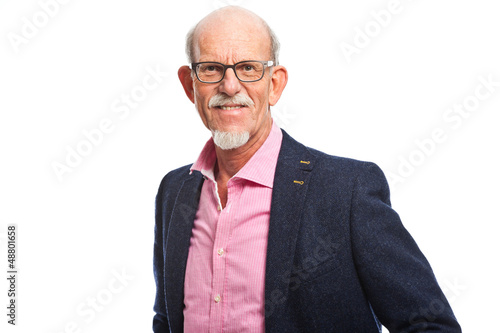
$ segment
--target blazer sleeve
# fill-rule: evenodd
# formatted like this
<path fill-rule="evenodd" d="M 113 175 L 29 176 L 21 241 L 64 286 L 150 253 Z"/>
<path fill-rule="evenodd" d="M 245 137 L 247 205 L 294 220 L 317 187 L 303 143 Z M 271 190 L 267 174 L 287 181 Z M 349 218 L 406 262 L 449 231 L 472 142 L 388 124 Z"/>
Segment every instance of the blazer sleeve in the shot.
<path fill-rule="evenodd" d="M 155 301 L 153 309 L 155 313 L 153 320 L 153 332 L 158 333 L 166 333 L 170 331 L 167 316 L 165 300 L 164 277 L 164 256 L 163 254 L 164 250 L 163 246 L 164 242 L 163 237 L 164 234 L 163 229 L 163 223 L 162 219 L 163 213 L 163 189 L 165 181 L 164 179 L 160 185 L 156 198 L 155 217 L 154 242 L 153 264 L 156 287 L 156 292 Z"/>
<path fill-rule="evenodd" d="M 461 329 L 445 296 L 439 286 L 428 262 L 409 233 L 402 224 L 398 215 L 390 206 L 389 189 L 386 179 L 379 167 L 372 163 L 365 163 L 357 177 L 354 186 L 351 207 L 351 241 L 356 268 L 366 295 L 377 317 L 390 332 L 448 332 L 459 333 Z"/>

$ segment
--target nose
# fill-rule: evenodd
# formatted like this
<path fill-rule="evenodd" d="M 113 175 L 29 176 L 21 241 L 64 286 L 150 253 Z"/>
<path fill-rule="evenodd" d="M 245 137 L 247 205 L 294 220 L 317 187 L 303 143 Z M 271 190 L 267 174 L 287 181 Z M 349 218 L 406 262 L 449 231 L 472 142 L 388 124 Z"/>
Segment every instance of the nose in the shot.
<path fill-rule="evenodd" d="M 219 91 L 224 93 L 230 96 L 233 96 L 240 92 L 242 87 L 241 83 L 238 78 L 237 78 L 233 69 L 232 68 L 228 68 L 225 73 L 223 80 L 220 82 L 219 87 Z"/>

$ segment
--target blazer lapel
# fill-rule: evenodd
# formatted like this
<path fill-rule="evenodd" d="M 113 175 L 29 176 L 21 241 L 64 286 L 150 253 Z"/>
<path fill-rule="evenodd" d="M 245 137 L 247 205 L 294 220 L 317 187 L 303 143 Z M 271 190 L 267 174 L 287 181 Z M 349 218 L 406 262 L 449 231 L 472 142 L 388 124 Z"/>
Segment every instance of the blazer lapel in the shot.
<path fill-rule="evenodd" d="M 187 259 L 188 255 L 193 224 L 198 207 L 203 179 L 202 174 L 196 171 L 185 180 L 180 189 L 176 199 L 170 220 L 166 243 L 167 245 L 165 256 L 165 278 L 167 282 L 166 299 L 167 310 L 171 331 L 175 332 L 182 331 L 183 319 L 183 309 L 184 281 Z"/>
<path fill-rule="evenodd" d="M 271 207 L 266 266 L 265 295 L 266 299 L 266 317 L 270 316 L 276 309 L 279 304 L 283 304 L 287 297 L 290 273 L 292 268 L 296 242 L 300 224 L 304 202 L 315 158 L 309 149 L 292 139 L 284 130 L 282 145 L 278 159 L 274 181 Z"/>

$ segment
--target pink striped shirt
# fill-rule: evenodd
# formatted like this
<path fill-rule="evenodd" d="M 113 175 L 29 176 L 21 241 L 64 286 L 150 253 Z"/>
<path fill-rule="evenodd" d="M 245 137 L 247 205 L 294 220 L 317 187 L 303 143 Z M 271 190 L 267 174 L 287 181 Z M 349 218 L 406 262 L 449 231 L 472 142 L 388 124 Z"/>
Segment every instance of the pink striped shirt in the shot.
<path fill-rule="evenodd" d="M 266 255 L 272 190 L 275 170 L 282 139 L 282 132 L 274 122 L 271 131 L 265 142 L 244 166 L 227 183 L 228 194 L 226 207 L 222 210 L 213 173 L 216 157 L 213 139 L 209 140 L 191 169 L 201 171 L 206 180 L 203 185 L 200 200 L 193 227 L 186 269 L 184 288 L 184 332 L 198 333 L 203 332 L 265 332 L 264 300 Z"/>

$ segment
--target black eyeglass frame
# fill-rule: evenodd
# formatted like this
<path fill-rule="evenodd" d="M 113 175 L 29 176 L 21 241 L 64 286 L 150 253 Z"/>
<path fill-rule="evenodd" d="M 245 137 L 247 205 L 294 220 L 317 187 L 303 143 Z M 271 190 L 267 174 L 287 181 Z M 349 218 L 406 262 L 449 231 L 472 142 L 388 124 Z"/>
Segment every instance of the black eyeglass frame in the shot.
<path fill-rule="evenodd" d="M 195 73 L 198 80 L 203 83 L 219 83 L 224 79 L 227 68 L 232 68 L 235 74 L 239 81 L 247 83 L 248 82 L 253 82 L 260 81 L 264 76 L 266 67 L 271 67 L 276 66 L 272 60 L 267 61 L 251 60 L 245 60 L 236 63 L 232 65 L 226 65 L 218 62 L 210 61 L 203 62 L 191 63 L 191 68 Z M 261 77 L 255 80 L 243 80 L 238 77 L 236 70 L 236 66 L 247 62 L 256 62 L 260 63 L 264 66 Z M 196 67 L 201 64 L 206 64 L 208 63 L 218 64 L 224 67 L 222 76 L 220 80 L 211 82 L 201 80 L 198 76 L 197 72 Z"/>

